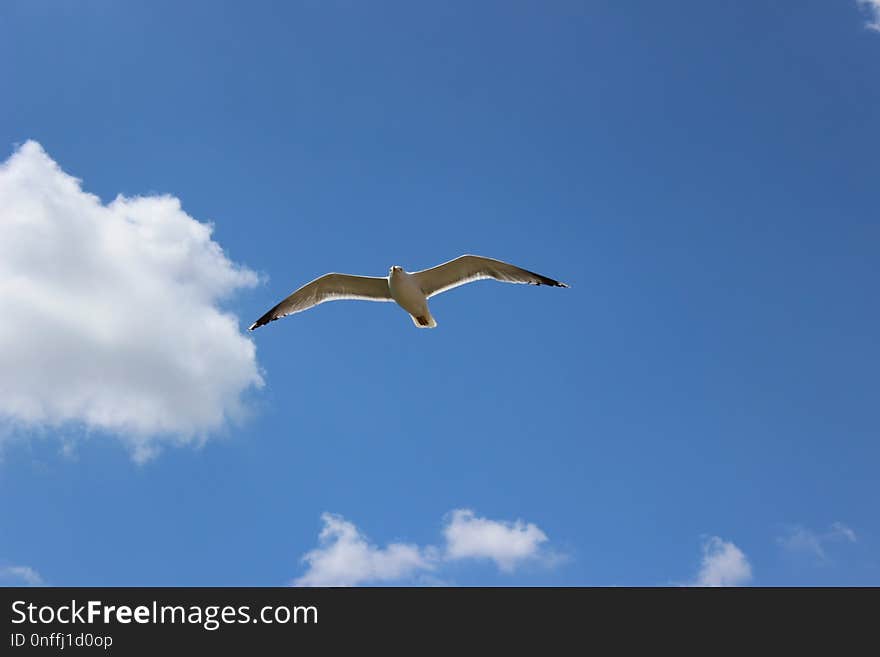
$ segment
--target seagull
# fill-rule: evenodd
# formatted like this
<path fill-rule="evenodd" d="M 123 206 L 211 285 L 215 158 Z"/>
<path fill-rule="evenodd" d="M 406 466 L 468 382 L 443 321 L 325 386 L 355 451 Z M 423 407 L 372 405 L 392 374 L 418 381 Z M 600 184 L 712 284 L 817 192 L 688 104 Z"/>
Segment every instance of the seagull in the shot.
<path fill-rule="evenodd" d="M 251 331 L 283 317 L 306 310 L 330 300 L 353 299 L 384 302 L 394 301 L 408 313 L 417 328 L 435 328 L 437 323 L 428 308 L 427 300 L 435 295 L 476 280 L 491 278 L 502 282 L 560 287 L 570 287 L 564 283 L 499 260 L 475 255 L 464 255 L 429 269 L 408 273 L 400 266 L 391 266 L 388 277 L 374 277 L 335 273 L 325 274 L 299 288 L 267 312 L 249 327 Z"/>

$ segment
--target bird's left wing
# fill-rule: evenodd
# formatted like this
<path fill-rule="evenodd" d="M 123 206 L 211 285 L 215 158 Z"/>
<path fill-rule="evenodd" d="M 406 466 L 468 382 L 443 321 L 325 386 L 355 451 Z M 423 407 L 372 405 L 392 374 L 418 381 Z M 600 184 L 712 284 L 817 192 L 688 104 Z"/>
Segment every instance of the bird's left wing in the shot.
<path fill-rule="evenodd" d="M 266 313 L 248 328 L 253 330 L 282 317 L 302 311 L 327 301 L 345 299 L 357 299 L 375 301 L 392 301 L 387 278 L 369 277 L 335 273 L 328 273 L 299 288 Z"/>

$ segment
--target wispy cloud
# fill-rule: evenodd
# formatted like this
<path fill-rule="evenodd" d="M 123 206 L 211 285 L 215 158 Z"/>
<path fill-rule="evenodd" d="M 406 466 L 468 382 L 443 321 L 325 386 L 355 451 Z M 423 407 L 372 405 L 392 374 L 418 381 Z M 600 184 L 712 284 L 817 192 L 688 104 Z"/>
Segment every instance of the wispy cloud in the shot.
<path fill-rule="evenodd" d="M 840 522 L 831 523 L 829 536 L 842 539 L 855 544 L 858 540 L 856 533 L 848 526 Z"/>
<path fill-rule="evenodd" d="M 354 524 L 337 515 L 326 513 L 322 515 L 323 528 L 319 536 L 319 547 L 305 554 L 302 560 L 307 566 L 306 573 L 292 582 L 298 586 L 352 586 L 363 584 L 411 581 L 418 583 L 442 583 L 435 573 L 449 562 L 470 559 L 487 559 L 493 561 L 502 572 L 510 573 L 527 561 L 543 561 L 549 564 L 554 559 L 541 547 L 548 540 L 545 534 L 533 523 L 498 521 L 479 517 L 469 509 L 457 509 L 447 515 L 443 529 L 445 544 L 441 546 L 422 546 L 406 543 L 392 543 L 384 547 L 371 544 Z"/>
<path fill-rule="evenodd" d="M 800 526 L 796 526 L 788 529 L 786 534 L 777 538 L 778 543 L 787 550 L 794 552 L 806 553 L 814 556 L 818 559 L 824 559 L 826 555 L 822 545 L 822 541 L 818 535 L 811 530 Z"/>
<path fill-rule="evenodd" d="M 871 17 L 867 25 L 868 28 L 876 31 L 880 31 L 880 0 L 857 0 L 858 4 L 863 7 L 864 7 Z"/>
<path fill-rule="evenodd" d="M 725 541 L 715 535 L 705 540 L 702 547 L 703 554 L 699 571 L 695 580 L 691 585 L 709 587 L 736 586 L 747 584 L 752 578 L 751 566 L 745 554 L 733 542 Z"/>
<path fill-rule="evenodd" d="M 45 582 L 38 572 L 29 566 L 8 566 L 6 567 L 0 567 L 0 582 L 6 585 L 17 586 L 25 585 L 28 586 L 42 586 Z"/>
<path fill-rule="evenodd" d="M 794 525 L 788 528 L 783 535 L 777 537 L 777 543 L 789 552 L 808 555 L 820 561 L 827 560 L 826 548 L 829 543 L 842 542 L 856 543 L 858 539 L 856 533 L 848 526 L 840 522 L 834 522 L 829 527 L 827 531 L 821 532 L 814 531 L 801 525 Z"/>
<path fill-rule="evenodd" d="M 253 343 L 241 333 L 236 317 L 221 308 L 220 301 L 238 289 L 257 284 L 255 273 L 230 261 L 211 236 L 212 228 L 185 214 L 178 199 L 170 196 L 118 197 L 108 204 L 83 190 L 79 181 L 62 171 L 37 142 L 25 142 L 0 168 L 0 317 L 4 318 L 0 338 L 0 430 L 71 426 L 112 434 L 125 441 L 138 461 L 151 457 L 162 443 L 198 442 L 243 412 L 241 396 L 249 387 L 262 385 Z"/>

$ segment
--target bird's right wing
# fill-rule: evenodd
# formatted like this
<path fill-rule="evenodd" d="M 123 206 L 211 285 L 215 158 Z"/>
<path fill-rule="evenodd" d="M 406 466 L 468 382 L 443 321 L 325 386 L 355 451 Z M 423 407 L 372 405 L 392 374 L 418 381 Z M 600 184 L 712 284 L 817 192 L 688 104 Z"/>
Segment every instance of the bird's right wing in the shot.
<path fill-rule="evenodd" d="M 426 296 L 430 297 L 445 291 L 473 281 L 491 278 L 502 282 L 563 287 L 569 287 L 566 284 L 536 273 L 496 259 L 472 255 L 464 255 L 432 268 L 413 273 Z"/>
<path fill-rule="evenodd" d="M 305 310 L 327 301 L 345 299 L 357 299 L 375 301 L 392 301 L 387 278 L 358 276 L 346 274 L 328 273 L 310 282 L 298 289 L 275 306 L 249 327 L 250 331 L 282 317 Z"/>

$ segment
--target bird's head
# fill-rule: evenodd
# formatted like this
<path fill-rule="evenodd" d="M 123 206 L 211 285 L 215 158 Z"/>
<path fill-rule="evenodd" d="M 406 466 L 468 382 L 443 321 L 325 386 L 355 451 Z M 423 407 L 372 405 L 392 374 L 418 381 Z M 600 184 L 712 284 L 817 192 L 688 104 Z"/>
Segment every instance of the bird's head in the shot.
<path fill-rule="evenodd" d="M 397 272 L 399 272 L 398 273 L 403 271 L 403 267 L 395 265 L 389 268 L 389 274 L 393 274 Z"/>

